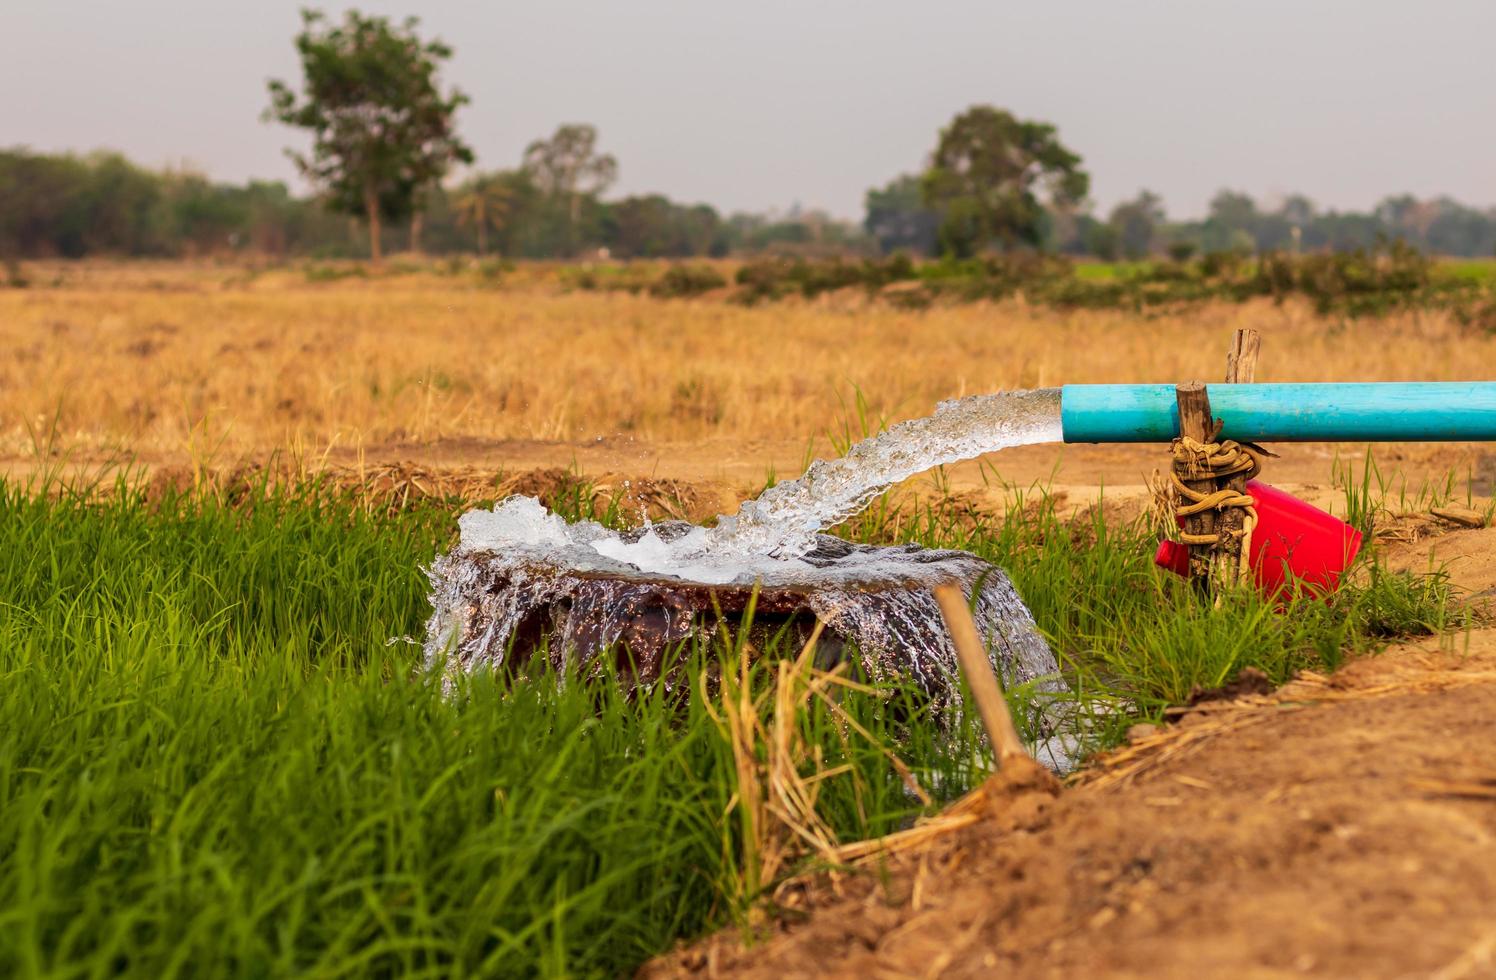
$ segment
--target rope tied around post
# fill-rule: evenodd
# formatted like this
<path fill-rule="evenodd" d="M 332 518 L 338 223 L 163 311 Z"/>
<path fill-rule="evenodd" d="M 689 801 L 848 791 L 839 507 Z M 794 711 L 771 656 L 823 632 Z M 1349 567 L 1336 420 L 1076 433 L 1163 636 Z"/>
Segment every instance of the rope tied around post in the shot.
<path fill-rule="evenodd" d="M 1252 536 L 1259 521 L 1253 497 L 1246 492 L 1247 481 L 1261 472 L 1264 458 L 1274 455 L 1258 446 L 1221 438 L 1226 423 L 1212 413 L 1207 386 L 1199 382 L 1176 384 L 1175 393 L 1178 410 L 1178 437 L 1172 442 L 1171 503 L 1182 532 L 1178 539 L 1189 547 L 1188 577 L 1205 592 L 1214 592 L 1217 605 L 1223 600 L 1222 590 L 1236 587 L 1249 577 Z M 1260 340 L 1255 330 L 1237 330 L 1228 360 L 1227 383 L 1233 385 L 1252 383 Z"/>
<path fill-rule="evenodd" d="M 1171 480 L 1176 493 L 1189 502 L 1176 508 L 1177 517 L 1188 517 L 1209 511 L 1220 512 L 1233 507 L 1243 508 L 1245 512 L 1242 530 L 1225 532 L 1241 540 L 1241 553 L 1250 553 L 1251 536 L 1257 522 L 1254 497 L 1226 486 L 1209 493 L 1193 489 L 1184 481 L 1208 478 L 1223 482 L 1241 474 L 1244 481 L 1254 478 L 1262 469 L 1266 453 L 1258 447 L 1229 440 L 1202 442 L 1186 435 L 1174 440 L 1172 445 L 1173 461 Z M 1217 545 L 1221 540 L 1221 533 L 1195 534 L 1180 531 L 1180 540 L 1187 545 Z"/>

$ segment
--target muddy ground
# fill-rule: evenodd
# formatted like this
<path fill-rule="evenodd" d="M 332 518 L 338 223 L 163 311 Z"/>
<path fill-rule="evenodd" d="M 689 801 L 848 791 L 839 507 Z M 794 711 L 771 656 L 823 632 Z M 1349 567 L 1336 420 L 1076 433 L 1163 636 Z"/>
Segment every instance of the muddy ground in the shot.
<path fill-rule="evenodd" d="M 931 845 L 808 881 L 780 893 L 781 913 L 754 935 L 730 929 L 647 966 L 644 976 L 845 977 L 1105 976 L 1110 977 L 1496 977 L 1496 630 L 1483 629 L 1401 647 L 1353 663 L 1329 678 L 1308 673 L 1274 693 L 1206 703 L 1094 764 L 1057 795 L 993 783 L 981 823 L 937 837 Z M 1496 529 L 1455 532 L 1391 547 L 1394 562 L 1414 568 L 1434 554 L 1473 597 L 1496 589 Z"/>

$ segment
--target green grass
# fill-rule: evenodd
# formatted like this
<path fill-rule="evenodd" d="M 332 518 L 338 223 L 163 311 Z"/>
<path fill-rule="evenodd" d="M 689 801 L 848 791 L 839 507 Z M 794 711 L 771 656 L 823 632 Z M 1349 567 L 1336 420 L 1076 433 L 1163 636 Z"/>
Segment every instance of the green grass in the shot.
<path fill-rule="evenodd" d="M 1440 259 L 1434 266 L 1433 271 L 1436 276 L 1452 280 L 1488 285 L 1496 284 L 1496 259 L 1486 258 L 1454 259 Z"/>
<path fill-rule="evenodd" d="M 449 698 L 420 668 L 419 638 L 427 611 L 421 565 L 452 541 L 452 512 L 429 507 L 379 519 L 312 492 L 275 492 L 254 506 L 198 496 L 148 503 L 127 493 L 103 503 L 0 486 L 0 976 L 617 976 L 659 950 L 745 912 L 739 824 L 728 815 L 736 787 L 730 745 L 699 699 L 658 692 L 637 697 L 534 675 L 507 687 L 480 675 Z M 1302 666 L 1328 666 L 1391 635 L 1445 628 L 1455 620 L 1443 581 L 1378 573 L 1326 603 L 1296 600 L 1285 615 L 1252 598 L 1216 612 L 1151 567 L 1152 536 L 1146 524 L 1067 523 L 1045 495 L 1033 493 L 1008 521 L 985 524 L 949 505 L 899 512 L 885 500 L 842 532 L 854 538 L 965 547 L 1009 567 L 1085 703 L 1126 706 L 1126 714 L 1099 714 L 1098 740 L 1115 739 L 1127 717 L 1147 716 L 1252 664 L 1280 680 Z M 796 719 L 827 767 L 848 765 L 822 789 L 821 813 L 845 840 L 887 832 L 920 812 L 879 751 L 817 708 Z M 841 705 L 948 800 L 982 778 L 984 761 L 970 720 L 944 734 L 897 688 L 848 696 Z M 731 651 L 692 650 L 692 678 Z"/>
<path fill-rule="evenodd" d="M 1135 262 L 1079 261 L 1074 265 L 1074 273 L 1077 278 L 1089 281 L 1098 281 L 1124 279 L 1142 269 L 1146 263 Z"/>
<path fill-rule="evenodd" d="M 1216 252 L 1178 261 L 1159 258 L 1111 262 L 1075 261 L 1059 255 L 1017 251 L 971 258 L 916 261 L 903 254 L 876 259 L 757 257 L 740 263 L 729 288 L 710 267 L 644 263 L 564 268 L 561 280 L 571 288 L 647 292 L 657 296 L 692 296 L 719 291 L 729 301 L 750 304 L 856 288 L 904 308 L 924 308 L 935 302 L 997 301 L 1022 294 L 1026 302 L 1061 309 L 1125 309 L 1142 313 L 1175 311 L 1208 301 L 1244 302 L 1265 297 L 1279 303 L 1294 296 L 1309 302 L 1321 316 L 1375 317 L 1408 310 L 1445 311 L 1470 330 L 1496 331 L 1496 263 L 1484 260 L 1437 260 L 1399 241 L 1380 241 L 1368 248 L 1345 252 L 1299 254 L 1275 249 L 1253 256 L 1236 252 Z"/>
<path fill-rule="evenodd" d="M 1369 538 L 1380 524 L 1410 513 L 1425 513 L 1433 508 L 1453 506 L 1474 510 L 1482 514 L 1488 527 L 1496 517 L 1496 500 L 1477 500 L 1471 489 L 1474 482 L 1474 470 L 1468 467 L 1462 478 L 1457 471 L 1451 470 L 1434 479 L 1425 479 L 1415 486 L 1409 485 L 1406 475 L 1396 470 L 1384 470 L 1369 447 L 1359 466 L 1336 458 L 1332 463 L 1332 480 L 1344 495 L 1343 519 Z"/>
<path fill-rule="evenodd" d="M 1364 548 L 1341 588 L 1326 600 L 1302 594 L 1279 601 L 1246 590 L 1218 609 L 1204 601 L 1179 578 L 1155 568 L 1151 559 L 1161 534 L 1146 515 L 1131 521 L 1107 524 L 1099 508 L 1075 520 L 1062 518 L 1058 502 L 1042 488 L 1008 487 L 1008 517 L 999 524 L 983 521 L 949 500 L 912 508 L 896 508 L 885 496 L 840 531 L 859 541 L 912 541 L 932 547 L 953 547 L 973 552 L 1008 570 L 1039 625 L 1058 652 L 1068 678 L 1083 697 L 1129 704 L 1131 716 L 1154 716 L 1187 698 L 1193 689 L 1220 686 L 1250 665 L 1279 683 L 1303 668 L 1333 668 L 1350 655 L 1373 651 L 1392 637 L 1438 633 L 1468 625 L 1468 613 L 1452 600 L 1447 576 L 1439 570 L 1416 576 L 1385 569 L 1374 547 Z M 1347 494 L 1367 492 L 1357 484 Z"/>
<path fill-rule="evenodd" d="M 724 817 L 733 788 L 728 747 L 698 702 L 672 703 L 662 694 L 635 700 L 537 676 L 509 690 L 478 677 L 453 699 L 419 671 L 418 648 L 388 638 L 420 634 L 427 606 L 420 566 L 450 539 L 450 513 L 420 511 L 378 521 L 314 496 L 277 498 L 248 510 L 180 498 L 152 510 L 129 498 L 101 506 L 36 498 L 10 488 L 0 494 L 0 975 L 429 975 L 610 975 L 734 912 L 733 831 Z M 826 812 L 839 831 L 852 837 L 892 830 L 916 811 L 874 746 L 846 746 L 824 717 L 807 718 L 830 761 L 850 757 L 861 779 L 828 787 Z M 885 704 L 853 696 L 848 709 L 923 766 L 944 772 L 952 793 L 973 782 L 971 740 L 935 745 L 926 726 L 899 737 Z M 700 650 L 694 672 L 713 655 Z"/>

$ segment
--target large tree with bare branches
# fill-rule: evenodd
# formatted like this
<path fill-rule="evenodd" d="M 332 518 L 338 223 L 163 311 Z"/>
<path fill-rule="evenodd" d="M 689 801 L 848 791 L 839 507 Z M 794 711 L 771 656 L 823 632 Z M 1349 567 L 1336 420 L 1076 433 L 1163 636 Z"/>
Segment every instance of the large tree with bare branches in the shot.
<path fill-rule="evenodd" d="M 597 132 L 594 126 L 583 124 L 561 125 L 549 140 L 536 140 L 527 147 L 524 156 L 524 166 L 541 190 L 554 199 L 564 200 L 567 207 L 569 246 L 573 252 L 577 248 L 582 198 L 588 194 L 599 194 L 614 182 L 618 171 L 617 160 L 611 155 L 596 151 Z"/>

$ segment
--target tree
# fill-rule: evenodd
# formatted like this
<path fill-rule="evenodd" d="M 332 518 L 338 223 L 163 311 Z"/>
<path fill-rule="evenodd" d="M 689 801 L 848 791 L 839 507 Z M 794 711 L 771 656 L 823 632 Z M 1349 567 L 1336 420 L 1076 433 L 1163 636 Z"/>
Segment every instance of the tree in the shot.
<path fill-rule="evenodd" d="M 702 256 L 723 253 L 726 249 L 725 229 L 716 210 L 705 204 L 685 205 L 674 202 L 660 194 L 628 197 L 609 205 L 604 216 L 604 241 L 614 255 L 621 258 Z"/>
<path fill-rule="evenodd" d="M 1126 258 L 1136 261 L 1154 250 L 1156 231 L 1166 221 L 1161 198 L 1149 191 L 1143 189 L 1134 200 L 1123 202 L 1114 208 L 1108 221 L 1115 232 L 1115 244 Z"/>
<path fill-rule="evenodd" d="M 920 177 L 906 174 L 898 177 L 882 188 L 871 188 L 866 192 L 864 228 L 877 242 L 881 251 L 886 252 L 907 249 L 927 255 L 935 252 L 939 245 L 938 233 L 941 220 L 940 215 L 924 204 Z"/>
<path fill-rule="evenodd" d="M 1260 217 L 1254 200 L 1247 194 L 1223 189 L 1211 200 L 1209 214 L 1202 228 L 1202 245 L 1206 252 L 1249 252 L 1257 246 L 1256 232 Z"/>
<path fill-rule="evenodd" d="M 685 250 L 684 254 L 723 257 L 728 251 L 726 232 L 720 215 L 712 206 L 703 203 L 689 206 L 677 206 L 676 224 L 680 229 L 680 240 Z"/>
<path fill-rule="evenodd" d="M 620 258 L 657 257 L 675 254 L 673 219 L 674 205 L 661 194 L 626 198 L 611 205 L 608 240 L 612 253 Z"/>
<path fill-rule="evenodd" d="M 1118 257 L 1119 245 L 1119 235 L 1114 225 L 1093 220 L 1086 228 L 1084 241 L 1087 251 L 1104 261 L 1113 261 Z"/>
<path fill-rule="evenodd" d="M 585 124 L 566 124 L 560 126 L 550 140 L 536 140 L 527 147 L 524 154 L 524 166 L 544 193 L 554 200 L 565 200 L 568 216 L 569 245 L 573 253 L 577 247 L 583 195 L 598 195 L 616 180 L 618 169 L 617 161 L 612 155 L 596 153 L 597 130 L 593 126 Z"/>
<path fill-rule="evenodd" d="M 966 257 L 996 241 L 1008 249 L 1021 244 L 1040 245 L 1045 218 L 1041 194 L 1055 206 L 1077 205 L 1089 191 L 1089 176 L 1080 168 L 1081 158 L 1059 143 L 1055 127 L 1045 123 L 1019 120 L 1009 113 L 990 106 L 976 106 L 960 114 L 943 130 L 922 183 L 925 203 L 941 211 L 940 242 L 947 252 Z"/>
<path fill-rule="evenodd" d="M 460 225 L 471 225 L 476 231 L 478 255 L 486 255 L 488 244 L 488 229 L 501 227 L 515 194 L 501 174 L 479 174 L 468 180 L 458 189 L 455 201 L 457 220 Z"/>
<path fill-rule="evenodd" d="M 1287 197 L 1279 208 L 1278 213 L 1287 221 L 1294 225 L 1302 228 L 1311 224 L 1316 219 L 1316 211 L 1314 203 L 1308 198 L 1301 194 L 1294 194 Z"/>
<path fill-rule="evenodd" d="M 1440 198 L 1436 203 L 1438 210 L 1436 216 L 1428 227 L 1423 246 L 1436 253 L 1467 255 L 1491 255 L 1496 246 L 1496 212 L 1483 214 L 1447 198 Z"/>
<path fill-rule="evenodd" d="M 311 154 L 289 153 L 303 174 L 321 188 L 331 210 L 364 217 L 369 228 L 371 256 L 376 263 L 381 259 L 381 222 L 414 215 L 416 192 L 440 179 L 455 162 L 472 162 L 472 152 L 455 134 L 454 117 L 457 109 L 469 100 L 455 88 L 443 96 L 436 80 L 438 65 L 451 56 L 451 49 L 439 42 L 422 42 L 415 32 L 418 21 L 411 17 L 396 27 L 387 19 L 348 11 L 341 25 L 329 24 L 321 11 L 304 10 L 302 32 L 295 38 L 304 76 L 300 98 L 282 81 L 269 82 L 271 105 L 265 117 L 313 133 Z"/>
<path fill-rule="evenodd" d="M 439 183 L 428 183 L 415 189 L 412 195 L 409 216 L 407 251 L 418 254 L 422 253 L 422 238 L 425 216 L 431 208 L 433 200 L 441 194 L 442 189 Z"/>

